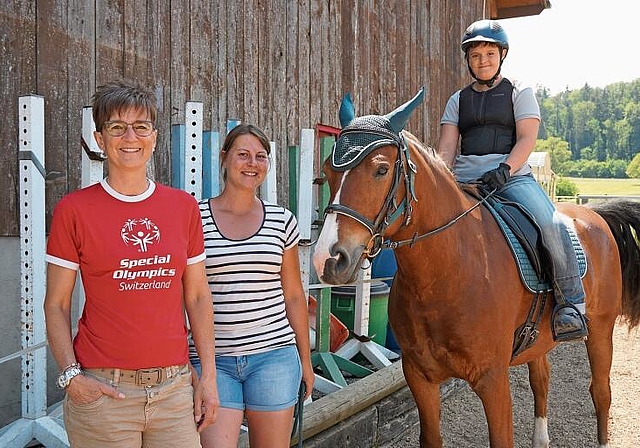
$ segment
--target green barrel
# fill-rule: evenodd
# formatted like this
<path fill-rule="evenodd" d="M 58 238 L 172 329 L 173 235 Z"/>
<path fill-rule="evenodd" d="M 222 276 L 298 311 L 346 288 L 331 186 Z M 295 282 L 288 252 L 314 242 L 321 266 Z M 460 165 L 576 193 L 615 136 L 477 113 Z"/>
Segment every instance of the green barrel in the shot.
<path fill-rule="evenodd" d="M 368 336 L 375 342 L 383 346 L 385 345 L 387 333 L 388 316 L 387 312 L 388 306 L 389 287 L 383 282 L 372 282 L 370 292 L 369 327 L 369 332 Z M 352 331 L 354 327 L 356 286 L 340 286 L 332 288 L 331 299 L 331 312 Z"/>

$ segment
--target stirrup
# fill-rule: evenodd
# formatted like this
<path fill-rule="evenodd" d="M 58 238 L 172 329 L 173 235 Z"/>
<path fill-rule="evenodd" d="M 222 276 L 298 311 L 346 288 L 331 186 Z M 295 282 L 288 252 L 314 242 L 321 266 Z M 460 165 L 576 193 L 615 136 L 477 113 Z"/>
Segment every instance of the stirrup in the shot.
<path fill-rule="evenodd" d="M 558 342 L 562 342 L 584 340 L 588 335 L 588 330 L 585 318 L 573 304 L 567 303 L 557 304 L 552 312 L 551 325 L 552 333 L 554 341 Z M 559 317 L 559 312 L 564 309 L 565 310 L 568 308 L 574 312 L 580 322 L 580 328 L 570 331 L 562 333 L 557 333 L 557 320 Z"/>

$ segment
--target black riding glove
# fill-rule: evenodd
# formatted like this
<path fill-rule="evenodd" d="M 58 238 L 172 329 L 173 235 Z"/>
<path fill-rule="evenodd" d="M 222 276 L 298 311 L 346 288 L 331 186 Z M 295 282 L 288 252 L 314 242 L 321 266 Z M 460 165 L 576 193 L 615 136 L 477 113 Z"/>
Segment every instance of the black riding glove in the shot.
<path fill-rule="evenodd" d="M 485 172 L 481 177 L 481 181 L 486 185 L 492 190 L 499 189 L 503 186 L 509 181 L 510 177 L 510 171 L 511 167 L 505 163 L 500 163 L 500 165 L 495 169 Z"/>

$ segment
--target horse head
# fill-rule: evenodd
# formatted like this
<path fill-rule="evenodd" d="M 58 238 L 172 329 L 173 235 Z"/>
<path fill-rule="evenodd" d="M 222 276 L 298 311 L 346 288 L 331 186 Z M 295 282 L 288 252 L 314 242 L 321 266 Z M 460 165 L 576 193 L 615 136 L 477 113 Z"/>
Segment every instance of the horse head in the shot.
<path fill-rule="evenodd" d="M 359 267 L 365 258 L 373 258 L 382 247 L 385 236 L 411 221 L 412 204 L 415 199 L 413 185 L 416 169 L 411 159 L 403 131 L 413 110 L 423 101 L 424 87 L 411 100 L 386 115 L 369 115 L 355 118 L 355 109 L 349 93 L 343 98 L 339 113 L 342 129 L 330 156 L 324 163 L 323 170 L 328 181 L 331 195 L 330 203 L 325 210 L 325 221 L 313 257 L 314 266 L 321 280 L 328 283 L 348 283 L 354 281 Z"/>

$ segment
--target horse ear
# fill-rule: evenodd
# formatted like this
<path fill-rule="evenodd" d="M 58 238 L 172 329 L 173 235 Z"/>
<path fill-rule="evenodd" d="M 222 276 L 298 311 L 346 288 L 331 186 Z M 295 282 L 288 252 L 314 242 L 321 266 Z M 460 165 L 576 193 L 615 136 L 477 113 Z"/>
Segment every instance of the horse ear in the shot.
<path fill-rule="evenodd" d="M 385 116 L 389 120 L 393 130 L 398 133 L 403 130 L 407 123 L 413 110 L 421 103 L 424 97 L 424 85 L 417 94 L 410 100 Z"/>
<path fill-rule="evenodd" d="M 344 129 L 355 117 L 355 109 L 351 98 L 350 93 L 346 93 L 343 98 L 341 104 L 339 112 L 339 117 L 341 125 Z"/>

